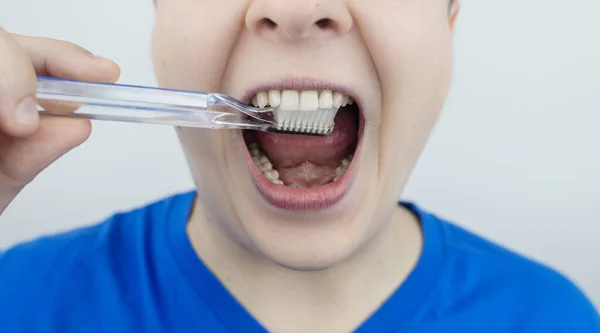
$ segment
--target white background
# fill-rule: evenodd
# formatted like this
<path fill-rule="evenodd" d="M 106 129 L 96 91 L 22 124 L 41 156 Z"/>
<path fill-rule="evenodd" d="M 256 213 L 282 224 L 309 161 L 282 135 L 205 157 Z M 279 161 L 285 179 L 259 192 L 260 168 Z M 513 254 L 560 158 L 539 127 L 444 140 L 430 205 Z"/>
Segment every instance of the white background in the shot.
<path fill-rule="evenodd" d="M 407 189 L 405 197 L 476 232 L 559 269 L 577 282 L 596 304 L 600 304 L 600 217 L 598 203 L 600 196 L 600 79 L 600 0 L 528 0 L 478 1 L 464 0 L 456 36 L 456 68 L 453 88 L 443 115 Z M 166 127 L 96 122 L 91 139 L 44 172 L 12 205 L 0 219 L 0 248 L 35 236 L 97 222 L 117 211 L 129 209 L 176 192 L 192 189 L 193 185 L 174 131 Z M 100 55 L 112 58 L 123 67 L 122 83 L 155 85 L 149 54 L 149 40 L 154 15 L 151 0 L 0 0 L 0 25 L 12 32 L 60 38 L 77 43 Z"/>

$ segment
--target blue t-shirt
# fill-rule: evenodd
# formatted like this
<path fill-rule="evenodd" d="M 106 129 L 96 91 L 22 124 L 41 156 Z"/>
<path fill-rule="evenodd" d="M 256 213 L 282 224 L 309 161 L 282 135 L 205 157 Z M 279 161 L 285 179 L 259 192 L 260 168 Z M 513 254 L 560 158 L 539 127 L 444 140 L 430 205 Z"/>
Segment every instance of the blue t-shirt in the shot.
<path fill-rule="evenodd" d="M 148 333 L 211 332 L 262 332 L 266 331 L 236 300 L 197 257 L 186 235 L 186 224 L 195 196 L 195 191 L 171 197 L 134 211 L 116 215 L 101 224 L 39 239 L 18 245 L 0 254 L 0 332 L 21 333 L 100 333 L 141 332 Z M 456 333 L 543 333 L 556 332 L 575 333 L 600 332 L 600 318 L 595 308 L 574 284 L 553 270 L 522 257 L 423 211 L 414 205 L 402 203 L 419 217 L 424 235 L 423 252 L 414 270 L 408 278 L 380 308 L 356 332 Z"/>

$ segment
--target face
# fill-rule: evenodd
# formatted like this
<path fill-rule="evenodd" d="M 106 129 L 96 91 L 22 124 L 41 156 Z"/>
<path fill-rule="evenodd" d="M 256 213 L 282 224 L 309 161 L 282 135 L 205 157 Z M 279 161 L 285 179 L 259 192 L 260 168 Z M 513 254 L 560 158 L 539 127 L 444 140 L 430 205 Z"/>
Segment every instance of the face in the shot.
<path fill-rule="evenodd" d="M 331 135 L 323 137 L 229 130 L 177 129 L 198 189 L 198 200 L 208 218 L 246 248 L 285 267 L 303 270 L 325 269 L 355 254 L 379 232 L 385 232 L 402 190 L 438 116 L 448 91 L 451 74 L 452 26 L 457 4 L 449 9 L 447 0 L 158 0 L 153 41 L 153 59 L 159 85 L 170 88 L 225 93 L 248 103 L 275 105 L 296 110 L 318 105 L 325 108 L 341 106 L 335 115 L 335 129 Z"/>

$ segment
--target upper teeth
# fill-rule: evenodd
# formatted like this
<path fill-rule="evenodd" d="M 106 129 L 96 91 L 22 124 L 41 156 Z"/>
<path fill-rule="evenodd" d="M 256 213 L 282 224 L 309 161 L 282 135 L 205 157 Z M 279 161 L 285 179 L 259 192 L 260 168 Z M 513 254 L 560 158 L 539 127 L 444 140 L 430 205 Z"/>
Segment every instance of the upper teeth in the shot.
<path fill-rule="evenodd" d="M 352 105 L 353 101 L 350 97 L 339 92 L 334 92 L 330 90 L 324 90 L 320 92 L 316 90 L 307 90 L 303 91 L 291 90 L 271 90 L 267 91 L 262 91 L 256 94 L 252 100 L 252 104 L 256 107 L 263 108 L 268 105 L 279 110 L 291 110 L 314 111 L 321 109 L 339 108 L 349 104 Z"/>
<path fill-rule="evenodd" d="M 350 97 L 339 92 L 334 92 L 330 90 L 324 90 L 320 92 L 316 90 L 296 91 L 298 90 L 270 90 L 257 93 L 252 100 L 252 104 L 256 107 L 263 108 L 268 105 L 275 108 L 275 115 L 279 128 L 285 130 L 324 133 L 330 132 L 333 128 L 335 116 L 339 108 L 354 103 Z M 310 114 L 303 111 L 312 111 Z"/>

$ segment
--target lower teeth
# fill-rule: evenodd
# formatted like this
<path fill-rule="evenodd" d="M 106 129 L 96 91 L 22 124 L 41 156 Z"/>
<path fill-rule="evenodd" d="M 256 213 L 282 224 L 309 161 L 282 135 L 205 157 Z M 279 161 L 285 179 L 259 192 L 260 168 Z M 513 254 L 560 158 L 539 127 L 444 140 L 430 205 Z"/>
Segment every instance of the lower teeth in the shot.
<path fill-rule="evenodd" d="M 279 172 L 273 168 L 273 165 L 266 155 L 260 150 L 258 144 L 254 142 L 247 144 L 251 155 L 255 164 L 258 168 L 269 181 L 274 184 L 279 185 L 285 185 L 294 188 L 298 188 L 299 186 L 295 184 L 285 184 L 279 177 Z M 335 171 L 336 176 L 332 181 L 338 181 L 344 174 L 353 158 L 353 154 L 351 153 L 341 160 L 338 166 Z"/>

